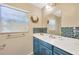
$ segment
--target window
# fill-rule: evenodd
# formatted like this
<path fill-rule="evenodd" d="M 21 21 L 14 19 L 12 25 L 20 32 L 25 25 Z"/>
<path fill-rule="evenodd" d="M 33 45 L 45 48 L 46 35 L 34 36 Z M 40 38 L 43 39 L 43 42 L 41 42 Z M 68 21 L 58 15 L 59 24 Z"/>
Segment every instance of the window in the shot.
<path fill-rule="evenodd" d="M 0 31 L 1 33 L 6 32 L 28 32 L 28 28 L 29 22 L 28 14 L 27 13 L 20 10 L 11 8 L 3 5 L 0 5 Z"/>

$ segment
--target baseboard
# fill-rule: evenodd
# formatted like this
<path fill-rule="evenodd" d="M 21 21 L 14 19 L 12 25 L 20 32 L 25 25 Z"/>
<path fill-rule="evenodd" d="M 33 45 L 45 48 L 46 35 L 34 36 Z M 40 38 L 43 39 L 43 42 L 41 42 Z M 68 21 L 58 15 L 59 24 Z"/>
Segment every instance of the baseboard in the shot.
<path fill-rule="evenodd" d="M 33 51 L 27 54 L 28 55 L 33 55 Z"/>

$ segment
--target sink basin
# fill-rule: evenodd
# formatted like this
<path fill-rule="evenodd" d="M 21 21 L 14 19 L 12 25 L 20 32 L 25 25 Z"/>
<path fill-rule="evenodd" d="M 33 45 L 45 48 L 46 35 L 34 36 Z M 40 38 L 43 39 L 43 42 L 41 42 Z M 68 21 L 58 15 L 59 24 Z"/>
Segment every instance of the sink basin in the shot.
<path fill-rule="evenodd" d="M 62 40 L 62 37 L 60 36 L 48 34 L 43 33 L 39 33 L 40 36 L 46 40 L 50 39 L 50 40 L 54 39 L 52 40 Z"/>

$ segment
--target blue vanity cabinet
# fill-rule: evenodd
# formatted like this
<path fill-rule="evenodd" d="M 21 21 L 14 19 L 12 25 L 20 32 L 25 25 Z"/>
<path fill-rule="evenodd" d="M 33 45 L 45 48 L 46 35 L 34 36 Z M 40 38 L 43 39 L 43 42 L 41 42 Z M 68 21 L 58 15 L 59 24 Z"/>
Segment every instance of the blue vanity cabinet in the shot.
<path fill-rule="evenodd" d="M 53 53 L 53 45 L 50 44 L 41 40 L 39 40 L 39 51 L 40 55 L 52 55 Z"/>
<path fill-rule="evenodd" d="M 43 41 L 35 37 L 33 37 L 33 49 L 34 55 L 73 55 L 70 53 L 65 51 L 60 48 L 57 47 L 53 45 Z"/>
<path fill-rule="evenodd" d="M 39 39 L 35 37 L 33 37 L 33 51 L 34 55 L 39 55 Z"/>
<path fill-rule="evenodd" d="M 33 37 L 33 49 L 34 55 L 52 55 L 53 53 L 52 49 L 52 45 L 39 39 L 35 37 Z"/>
<path fill-rule="evenodd" d="M 72 54 L 63 50 L 59 48 L 54 46 L 53 54 L 56 55 L 72 55 Z"/>
<path fill-rule="evenodd" d="M 40 44 L 40 46 L 39 51 L 40 55 L 52 55 L 53 52 L 51 52 L 53 51 L 44 46 Z"/>

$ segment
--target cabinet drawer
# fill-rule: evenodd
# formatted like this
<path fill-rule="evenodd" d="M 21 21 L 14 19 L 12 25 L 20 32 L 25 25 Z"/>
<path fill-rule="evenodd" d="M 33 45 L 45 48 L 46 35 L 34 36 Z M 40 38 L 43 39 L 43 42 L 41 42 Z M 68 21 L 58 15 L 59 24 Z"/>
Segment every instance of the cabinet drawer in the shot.
<path fill-rule="evenodd" d="M 54 47 L 54 52 L 52 52 L 58 55 L 73 55 L 57 47 Z"/>
<path fill-rule="evenodd" d="M 40 44 L 40 48 L 39 49 L 40 55 L 52 55 L 52 50 L 51 50 L 44 46 Z"/>
<path fill-rule="evenodd" d="M 41 40 L 39 40 L 39 44 L 41 44 L 51 50 L 53 49 L 53 46 L 50 44 Z"/>

